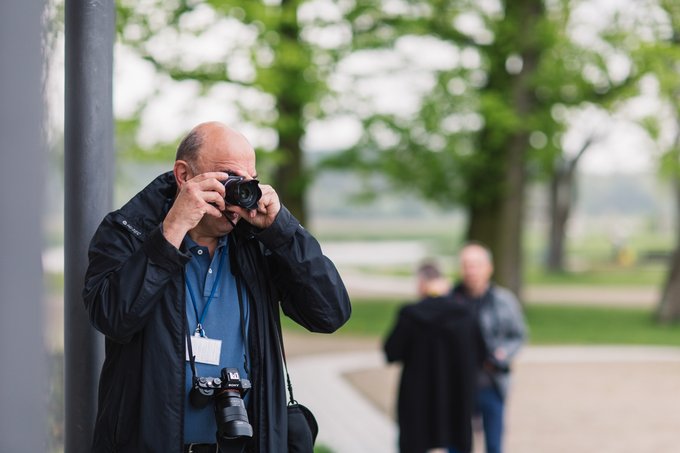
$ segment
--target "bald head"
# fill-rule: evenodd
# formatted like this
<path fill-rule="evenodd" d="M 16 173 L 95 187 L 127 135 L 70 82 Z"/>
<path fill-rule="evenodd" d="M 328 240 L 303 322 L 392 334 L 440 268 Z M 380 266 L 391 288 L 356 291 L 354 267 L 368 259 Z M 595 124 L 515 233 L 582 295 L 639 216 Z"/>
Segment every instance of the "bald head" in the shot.
<path fill-rule="evenodd" d="M 219 157 L 223 157 L 227 155 L 232 159 L 241 160 L 255 160 L 254 150 L 246 138 L 240 133 L 220 122 L 205 122 L 194 127 L 179 144 L 176 155 L 176 160 L 181 160 L 186 162 L 193 168 L 196 173 L 200 173 L 201 161 L 219 161 Z"/>
<path fill-rule="evenodd" d="M 490 250 L 480 244 L 475 243 L 471 243 L 464 246 L 460 252 L 460 269 L 462 281 L 468 293 L 474 297 L 480 297 L 488 290 L 493 272 L 492 256 Z"/>

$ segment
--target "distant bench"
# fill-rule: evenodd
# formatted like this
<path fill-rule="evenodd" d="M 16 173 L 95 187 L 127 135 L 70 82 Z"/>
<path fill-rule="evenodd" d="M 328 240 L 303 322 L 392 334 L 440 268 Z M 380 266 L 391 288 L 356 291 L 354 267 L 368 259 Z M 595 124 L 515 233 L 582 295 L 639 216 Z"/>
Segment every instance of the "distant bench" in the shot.
<path fill-rule="evenodd" d="M 640 259 L 645 262 L 654 263 L 667 263 L 672 258 L 673 251 L 669 250 L 651 250 L 640 253 Z"/>

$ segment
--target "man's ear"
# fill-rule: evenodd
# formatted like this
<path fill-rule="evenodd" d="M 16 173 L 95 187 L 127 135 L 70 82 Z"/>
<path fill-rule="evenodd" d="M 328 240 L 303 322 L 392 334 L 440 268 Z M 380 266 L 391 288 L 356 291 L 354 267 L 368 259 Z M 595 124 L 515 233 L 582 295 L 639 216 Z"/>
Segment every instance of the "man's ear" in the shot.
<path fill-rule="evenodd" d="M 189 164 L 185 161 L 181 160 L 177 160 L 174 164 L 173 171 L 178 187 L 179 188 L 190 179 L 194 176 L 190 168 Z"/>

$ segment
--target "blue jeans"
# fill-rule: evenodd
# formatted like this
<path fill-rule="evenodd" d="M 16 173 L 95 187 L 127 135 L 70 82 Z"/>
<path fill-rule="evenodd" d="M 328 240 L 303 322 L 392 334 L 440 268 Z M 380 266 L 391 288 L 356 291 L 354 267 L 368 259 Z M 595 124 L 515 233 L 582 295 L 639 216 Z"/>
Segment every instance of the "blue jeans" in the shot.
<path fill-rule="evenodd" d="M 485 387 L 478 390 L 476 400 L 476 410 L 481 414 L 483 424 L 485 441 L 486 453 L 501 453 L 502 449 L 503 418 L 504 408 L 504 401 L 496 390 L 492 387 Z M 463 453 L 454 448 L 450 448 L 448 453 Z"/>

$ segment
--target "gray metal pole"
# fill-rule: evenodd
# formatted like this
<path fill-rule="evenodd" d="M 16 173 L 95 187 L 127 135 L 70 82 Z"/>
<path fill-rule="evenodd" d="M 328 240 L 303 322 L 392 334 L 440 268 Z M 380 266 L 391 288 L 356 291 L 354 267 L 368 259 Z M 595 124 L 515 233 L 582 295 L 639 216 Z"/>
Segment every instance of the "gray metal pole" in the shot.
<path fill-rule="evenodd" d="M 65 66 L 65 208 L 65 298 L 64 302 L 65 410 L 65 452 L 70 453 L 87 452 L 91 446 L 96 410 L 97 383 L 103 356 L 102 338 L 89 324 L 81 295 L 87 263 L 87 250 L 89 241 L 102 218 L 111 209 L 114 163 L 113 113 L 112 103 L 113 47 L 115 36 L 115 0 L 89 1 L 67 0 L 65 12 Z"/>
<path fill-rule="evenodd" d="M 41 75 L 42 65 L 41 42 L 41 16 L 44 5 L 43 1 L 3 0 L 0 4 L 0 123 L 0 146 L 4 170 L 0 182 L 0 248 L 2 255 L 0 262 L 0 358 L 3 364 L 0 369 L 0 452 L 26 451 L 44 452 L 47 437 L 46 398 L 48 387 L 46 359 L 43 334 L 43 297 L 41 260 L 44 165 L 46 157 L 41 125 L 43 117 Z"/>

